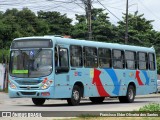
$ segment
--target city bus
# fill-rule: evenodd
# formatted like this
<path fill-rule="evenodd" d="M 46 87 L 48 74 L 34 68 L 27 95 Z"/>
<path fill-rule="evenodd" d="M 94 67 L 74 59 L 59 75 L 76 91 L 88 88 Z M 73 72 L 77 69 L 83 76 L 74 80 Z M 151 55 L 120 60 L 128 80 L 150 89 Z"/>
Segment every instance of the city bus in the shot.
<path fill-rule="evenodd" d="M 134 102 L 135 96 L 138 95 L 143 95 L 150 94 L 156 92 L 157 88 L 157 77 L 156 56 L 154 48 L 152 46 L 151 48 L 127 45 L 84 40 L 78 40 L 69 38 L 65 38 L 58 36 L 51 36 L 46 36 L 26 37 L 18 38 L 14 39 L 11 45 L 10 50 L 9 77 L 9 94 L 10 98 L 31 98 L 34 104 L 39 106 L 44 104 L 46 100 L 50 99 L 54 99 L 67 100 L 68 105 L 78 105 L 83 97 L 88 98 L 91 102 L 96 103 L 102 103 L 106 97 L 116 97 L 120 102 L 125 103 L 130 103 Z"/>

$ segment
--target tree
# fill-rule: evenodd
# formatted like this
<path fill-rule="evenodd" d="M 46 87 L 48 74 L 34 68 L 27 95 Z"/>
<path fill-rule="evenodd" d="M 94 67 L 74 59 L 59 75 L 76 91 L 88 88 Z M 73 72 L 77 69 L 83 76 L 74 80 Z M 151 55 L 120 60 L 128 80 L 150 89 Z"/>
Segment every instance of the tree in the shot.
<path fill-rule="evenodd" d="M 110 42 L 114 42 L 114 40 L 116 36 L 116 26 L 112 25 L 110 21 L 109 20 L 108 13 L 103 13 L 104 10 L 102 9 L 93 9 L 91 10 L 92 16 L 92 32 L 93 40 L 100 41 Z M 77 15 L 76 13 L 76 19 L 78 22 L 74 25 L 74 29 L 72 33 L 72 35 L 74 38 L 78 38 L 85 39 L 87 38 L 87 30 L 88 32 L 86 20 L 85 18 L 87 17 L 84 15 Z"/>
<path fill-rule="evenodd" d="M 154 21 L 152 20 L 147 20 L 143 17 L 144 15 L 145 14 L 138 15 L 138 12 L 135 12 L 134 15 L 130 14 L 128 16 L 128 31 L 129 39 L 128 44 L 136 45 L 147 46 L 151 46 L 151 42 L 153 39 L 152 37 L 154 36 L 155 32 L 153 29 L 153 27 L 151 23 Z M 125 24 L 125 19 L 127 18 L 123 17 L 123 21 L 119 21 L 118 24 L 118 34 L 120 38 L 120 42 L 124 43 L 124 39 L 123 39 L 125 35 L 125 29 L 126 25 Z"/>
<path fill-rule="evenodd" d="M 71 22 L 73 21 L 69 18 L 67 18 L 66 14 L 62 15 L 58 12 L 47 12 L 39 11 L 38 14 L 38 18 L 39 20 L 43 20 L 47 22 L 46 23 L 49 28 L 48 34 L 55 35 L 70 35 L 71 33 L 72 27 Z"/>
<path fill-rule="evenodd" d="M 98 41 L 112 42 L 116 42 L 114 40 L 116 37 L 116 27 L 112 24 L 111 23 L 109 20 L 108 13 L 104 13 L 103 11 L 105 10 L 101 9 L 92 9 L 92 22 L 93 34 L 93 38 Z"/>
<path fill-rule="evenodd" d="M 0 23 L 4 25 L 0 27 L 0 31 L 2 36 L 0 38 L 3 42 L 4 47 L 9 48 L 11 42 L 14 38 L 19 37 L 26 36 L 35 35 L 34 23 L 36 23 L 36 16 L 33 12 L 26 8 L 22 9 L 24 10 L 19 11 L 16 9 L 9 10 L 9 9 L 4 13 Z"/>
<path fill-rule="evenodd" d="M 74 26 L 71 34 L 73 38 L 82 39 L 87 39 L 87 30 L 86 19 L 85 15 L 79 15 L 75 14 L 76 18 L 77 22 L 78 21 Z"/>

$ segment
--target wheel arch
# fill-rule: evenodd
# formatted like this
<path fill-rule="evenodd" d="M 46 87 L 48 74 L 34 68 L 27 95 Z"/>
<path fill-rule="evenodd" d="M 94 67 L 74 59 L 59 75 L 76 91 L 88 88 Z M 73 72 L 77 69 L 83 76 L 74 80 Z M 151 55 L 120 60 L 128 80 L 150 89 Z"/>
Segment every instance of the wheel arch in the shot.
<path fill-rule="evenodd" d="M 135 89 L 135 96 L 136 94 L 136 85 L 133 81 L 129 83 L 127 89 L 131 84 Z"/>
<path fill-rule="evenodd" d="M 75 85 L 79 86 L 81 91 L 82 97 L 84 96 L 84 86 L 82 82 L 78 81 L 76 83 L 75 81 L 74 87 Z"/>

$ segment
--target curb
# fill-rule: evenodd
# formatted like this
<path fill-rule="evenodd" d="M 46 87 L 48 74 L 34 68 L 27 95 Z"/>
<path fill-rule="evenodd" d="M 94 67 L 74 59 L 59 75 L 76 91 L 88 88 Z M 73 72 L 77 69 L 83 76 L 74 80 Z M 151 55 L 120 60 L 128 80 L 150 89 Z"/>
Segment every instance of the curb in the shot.
<path fill-rule="evenodd" d="M 160 94 L 151 94 L 147 95 L 139 95 L 135 97 L 137 98 L 160 98 Z"/>
<path fill-rule="evenodd" d="M 160 98 L 160 93 L 158 94 L 154 94 L 142 95 L 138 95 L 134 97 L 136 98 L 143 98 L 141 99 L 148 98 Z M 106 97 L 105 100 L 115 100 L 119 97 Z M 81 99 L 83 100 L 86 101 L 84 100 L 89 100 L 89 97 L 86 97 Z"/>

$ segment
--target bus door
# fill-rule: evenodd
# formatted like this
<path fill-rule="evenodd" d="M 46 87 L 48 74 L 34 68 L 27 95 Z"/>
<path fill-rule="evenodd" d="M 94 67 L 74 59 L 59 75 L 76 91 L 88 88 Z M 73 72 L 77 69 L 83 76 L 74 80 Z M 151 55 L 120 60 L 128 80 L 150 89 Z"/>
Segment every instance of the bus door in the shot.
<path fill-rule="evenodd" d="M 60 45 L 62 46 L 56 46 L 55 49 L 55 54 L 54 52 L 55 56 L 54 54 L 55 58 L 54 60 L 55 62 L 55 81 L 54 79 L 55 83 L 55 97 L 58 98 L 67 98 L 69 96 L 70 98 L 70 94 L 68 93 L 71 93 L 67 91 L 69 91 L 69 65 L 68 50 L 67 46 L 63 45 L 64 46 Z"/>

